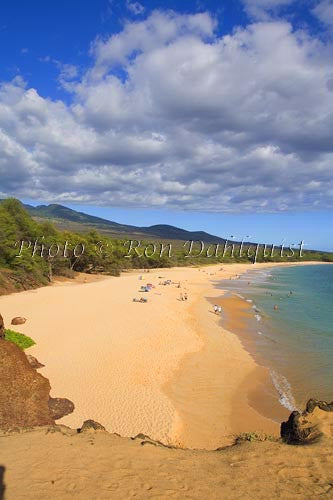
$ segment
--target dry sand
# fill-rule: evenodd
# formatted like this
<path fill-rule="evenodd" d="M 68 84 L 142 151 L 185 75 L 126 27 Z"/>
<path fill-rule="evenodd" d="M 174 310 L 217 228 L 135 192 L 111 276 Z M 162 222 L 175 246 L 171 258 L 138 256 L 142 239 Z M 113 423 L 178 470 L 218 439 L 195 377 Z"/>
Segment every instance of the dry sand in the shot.
<path fill-rule="evenodd" d="M 222 290 L 215 288 L 218 280 L 238 275 L 254 265 L 242 264 L 222 265 L 200 268 L 178 268 L 157 270 L 141 274 L 143 279 L 139 280 L 139 272 L 125 274 L 118 278 L 112 277 L 90 283 L 60 282 L 52 286 L 0 298 L 0 310 L 8 327 L 13 316 L 24 316 L 29 320 L 15 329 L 32 337 L 37 343 L 28 351 L 46 366 L 39 371 L 49 379 L 52 387 L 51 397 L 69 397 L 75 404 L 75 412 L 58 422 L 77 429 L 85 419 L 93 419 L 105 426 L 108 431 L 128 437 L 143 433 L 163 442 L 184 447 L 213 449 L 231 443 L 230 436 L 246 431 L 258 430 L 278 435 L 279 424 L 266 417 L 253 404 L 252 392 L 267 388 L 268 374 L 266 369 L 257 365 L 252 357 L 243 347 L 237 336 L 222 328 L 218 316 L 214 314 L 209 300 L 221 296 Z M 156 286 L 148 293 L 139 292 L 140 286 L 148 282 Z M 158 283 L 166 279 L 181 283 L 180 289 L 174 284 L 163 286 Z M 143 296 L 149 300 L 146 304 L 132 302 L 132 298 Z M 179 300 L 179 295 L 187 291 L 187 302 Z"/>
<path fill-rule="evenodd" d="M 0 498 L 2 484 L 5 488 L 5 500 L 36 500 L 99 499 L 126 500 L 167 499 L 252 500 L 291 499 L 306 500 L 333 499 L 333 448 L 331 440 L 309 446 L 291 446 L 272 442 L 246 443 L 218 451 L 199 451 L 167 449 L 149 444 L 142 445 L 142 440 L 131 440 L 104 433 L 67 435 L 45 429 L 37 429 L 31 432 L 0 437 Z M 1 467 L 5 467 L 1 482 Z"/>

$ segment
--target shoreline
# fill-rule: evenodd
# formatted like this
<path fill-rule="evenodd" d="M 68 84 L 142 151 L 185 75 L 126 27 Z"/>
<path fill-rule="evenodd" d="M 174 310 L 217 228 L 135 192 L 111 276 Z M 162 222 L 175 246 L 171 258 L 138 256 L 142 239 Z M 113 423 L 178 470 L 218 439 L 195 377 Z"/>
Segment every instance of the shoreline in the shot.
<path fill-rule="evenodd" d="M 330 387 L 324 384 L 331 378 L 324 372 L 320 372 L 320 362 L 325 363 L 314 343 L 313 350 L 302 349 L 302 344 L 298 352 L 297 342 L 310 342 L 311 336 L 311 326 L 307 334 L 307 328 L 311 323 L 312 302 L 308 303 L 309 313 L 309 322 L 302 323 L 305 310 L 300 309 L 302 293 L 294 274 L 284 273 L 285 281 L 278 273 L 272 278 L 266 278 L 264 273 L 259 272 L 256 277 L 256 272 L 249 275 L 244 274 L 238 287 L 230 284 L 228 291 L 222 298 L 221 304 L 226 312 L 224 325 L 237 334 L 241 340 L 243 345 L 251 354 L 258 364 L 268 367 L 270 375 L 277 392 L 280 405 L 288 411 L 299 411 L 312 396 L 322 400 L 331 399 Z M 284 298 L 284 287 L 293 291 L 296 301 L 294 307 L 291 303 L 278 302 Z M 243 316 L 243 324 L 230 324 L 230 310 L 235 307 L 237 316 Z M 304 297 L 316 297 L 315 292 L 309 285 L 304 288 L 311 291 Z M 313 275 L 326 275 L 327 270 L 317 268 Z M 312 323 L 312 328 L 315 334 L 320 327 Z M 247 287 L 247 279 L 251 280 L 251 286 Z M 312 377 L 313 371 L 318 378 Z M 297 334 L 301 336 L 295 341 Z M 317 365 L 314 360 L 317 355 Z M 293 289 L 294 282 L 297 288 Z M 227 288 L 229 283 L 224 283 Z"/>
<path fill-rule="evenodd" d="M 246 298 L 242 298 L 235 292 L 229 291 L 221 297 L 219 302 L 221 305 L 225 314 L 222 321 L 223 326 L 237 335 L 245 349 L 250 353 L 257 365 L 263 367 L 267 373 L 267 378 L 264 384 L 264 392 L 266 397 L 263 399 L 257 390 L 249 397 L 250 404 L 259 411 L 259 413 L 279 423 L 288 417 L 289 413 L 296 408 L 287 408 L 281 403 L 280 399 L 281 395 L 272 378 L 271 369 L 268 365 L 267 360 L 263 355 L 259 353 L 255 345 L 254 338 L 258 328 L 258 324 L 256 324 L 256 315 L 253 309 L 253 303 L 250 304 Z"/>
<path fill-rule="evenodd" d="M 277 432 L 278 424 L 259 414 L 248 402 L 248 395 L 262 386 L 265 375 L 263 368 L 257 365 L 236 335 L 221 328 L 218 318 L 211 313 L 207 296 L 214 300 L 223 292 L 215 286 L 218 281 L 254 268 L 252 264 L 220 264 L 194 268 L 164 268 L 142 273 L 143 280 L 139 282 L 140 271 L 80 284 L 68 282 L 0 297 L 0 310 L 8 327 L 12 317 L 19 315 L 27 317 L 27 323 L 14 328 L 32 337 L 38 343 L 27 351 L 46 365 L 40 372 L 50 380 L 52 397 L 68 397 L 76 406 L 75 412 L 57 422 L 76 428 L 85 420 L 90 418 L 98 421 L 110 431 L 126 436 L 144 433 L 159 441 L 184 447 L 213 449 L 230 443 L 232 434 L 254 430 L 261 430 L 271 433 Z M 155 287 L 147 296 L 148 304 L 132 303 L 132 297 L 140 297 L 139 286 L 147 282 L 155 283 Z M 296 263 L 266 263 L 254 265 L 258 268 L 286 265 L 300 265 Z M 189 299 L 186 303 L 179 300 L 179 292 L 188 292 Z M 176 282 L 168 286 L 160 286 L 161 277 Z M 181 290 L 174 284 L 181 280 Z"/>
<path fill-rule="evenodd" d="M 288 417 L 290 411 L 281 405 L 277 389 L 273 382 L 269 369 L 255 357 L 253 352 L 243 341 L 238 332 L 234 321 L 228 323 L 220 321 L 220 317 L 214 314 L 211 306 L 211 314 L 217 320 L 207 328 L 208 314 L 201 311 L 202 318 L 201 325 L 197 322 L 196 327 L 202 340 L 202 347 L 196 352 L 185 355 L 173 377 L 165 386 L 166 393 L 174 402 L 181 416 L 176 439 L 180 447 L 214 449 L 219 446 L 226 446 L 232 443 L 234 437 L 244 432 L 258 431 L 278 437 L 280 432 L 280 422 Z M 212 280 L 202 295 L 210 297 L 205 299 L 208 307 L 214 303 L 221 304 L 230 291 L 216 288 Z M 252 265 L 232 264 L 223 268 L 227 273 L 222 279 L 233 279 L 253 268 Z M 223 376 L 226 370 L 233 379 L 233 387 L 234 397 L 230 397 L 228 405 L 231 410 L 229 414 L 225 410 L 226 385 Z M 230 364 L 222 366 L 227 342 L 230 356 L 235 356 L 235 361 L 242 364 L 243 373 L 241 376 Z M 280 263 L 256 264 L 257 269 L 273 267 L 288 267 L 302 265 L 316 265 L 316 262 L 300 263 Z M 242 308 L 236 307 L 233 311 L 238 319 Z M 214 366 L 219 375 L 213 377 Z M 210 411 L 199 411 L 202 406 Z M 200 312 L 197 307 L 194 316 Z M 201 375 L 206 372 L 206 380 Z M 239 349 L 244 352 L 241 356 Z M 209 388 L 206 381 L 211 383 Z"/>

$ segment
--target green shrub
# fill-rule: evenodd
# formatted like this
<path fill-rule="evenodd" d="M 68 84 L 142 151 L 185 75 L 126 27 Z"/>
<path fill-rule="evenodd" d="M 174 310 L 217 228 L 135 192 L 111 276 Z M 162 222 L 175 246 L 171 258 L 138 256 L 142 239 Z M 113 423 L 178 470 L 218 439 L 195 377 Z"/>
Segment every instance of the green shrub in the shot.
<path fill-rule="evenodd" d="M 278 441 L 279 439 L 277 437 L 263 433 L 259 433 L 254 431 L 255 432 L 246 432 L 242 433 L 236 437 L 236 442 L 241 442 L 246 441 L 253 442 L 274 441 Z"/>
<path fill-rule="evenodd" d="M 21 333 L 13 331 L 9 329 L 5 329 L 5 339 L 8 341 L 12 342 L 22 349 L 23 350 L 28 348 L 34 345 L 36 343 L 31 338 Z"/>

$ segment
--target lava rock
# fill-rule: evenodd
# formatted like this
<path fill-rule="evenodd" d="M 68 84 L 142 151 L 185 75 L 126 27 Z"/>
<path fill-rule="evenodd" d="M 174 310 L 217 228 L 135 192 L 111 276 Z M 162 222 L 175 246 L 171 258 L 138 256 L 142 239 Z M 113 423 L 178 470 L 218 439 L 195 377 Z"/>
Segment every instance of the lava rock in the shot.
<path fill-rule="evenodd" d="M 307 403 L 305 411 L 301 412 L 297 411 L 293 411 L 290 415 L 288 421 L 281 424 L 281 436 L 283 440 L 289 444 L 309 444 L 315 442 L 324 437 L 333 438 L 333 402 L 329 403 L 311 398 Z"/>
<path fill-rule="evenodd" d="M 11 324 L 14 325 L 19 325 L 24 324 L 27 320 L 26 318 L 22 317 L 16 317 L 12 319 Z"/>
<path fill-rule="evenodd" d="M 73 412 L 75 408 L 74 403 L 71 401 L 65 398 L 49 398 L 48 404 L 50 412 L 51 417 L 55 420 L 59 419 Z"/>
<path fill-rule="evenodd" d="M 50 389 L 50 385 L 48 380 L 31 367 L 23 350 L 11 342 L 0 340 L 0 379 L 1 383 L 0 398 L 0 429 L 32 427 L 37 426 L 54 425 L 54 421 L 50 414 L 48 403 Z"/>
<path fill-rule="evenodd" d="M 45 366 L 37 360 L 34 356 L 27 354 L 26 356 L 31 367 L 35 369 L 41 368 Z"/>
<path fill-rule="evenodd" d="M 81 428 L 79 429 L 78 430 L 79 433 L 89 432 L 102 431 L 106 431 L 105 427 L 98 423 L 93 420 L 90 419 L 85 421 L 84 422 Z"/>
<path fill-rule="evenodd" d="M 5 330 L 3 318 L 1 314 L 0 315 L 0 339 L 5 339 Z"/>

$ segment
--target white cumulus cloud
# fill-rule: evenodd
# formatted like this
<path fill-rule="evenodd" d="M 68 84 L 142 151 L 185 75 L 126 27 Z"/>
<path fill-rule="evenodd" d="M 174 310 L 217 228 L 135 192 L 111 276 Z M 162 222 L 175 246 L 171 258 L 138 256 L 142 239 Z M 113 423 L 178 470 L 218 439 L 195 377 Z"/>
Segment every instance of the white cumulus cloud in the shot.
<path fill-rule="evenodd" d="M 242 0 L 246 11 L 250 16 L 258 20 L 268 20 L 272 14 L 279 12 L 279 9 L 289 5 L 295 2 L 295 0 Z"/>
<path fill-rule="evenodd" d="M 127 8 L 132 14 L 137 15 L 143 14 L 145 10 L 144 6 L 138 2 L 132 2 L 128 0 L 126 0 L 126 6 Z"/>
<path fill-rule="evenodd" d="M 328 25 L 333 26 L 333 1 L 331 0 L 324 0 L 319 2 L 317 6 L 313 9 L 313 12 L 323 23 Z"/>
<path fill-rule="evenodd" d="M 127 23 L 120 33 L 94 41 L 91 49 L 92 65 L 82 76 L 74 67 L 63 65 L 59 68 L 66 87 L 70 79 L 71 104 L 44 98 L 20 78 L 0 86 L 0 158 L 1 192 L 23 198 L 60 202 L 77 202 L 108 206 L 159 207 L 224 212 L 310 210 L 333 208 L 333 144 L 332 137 L 333 123 L 332 46 L 301 31 L 295 32 L 286 21 L 257 22 L 225 36 L 217 36 L 215 19 L 206 13 L 187 15 L 156 11 L 145 20 Z"/>

